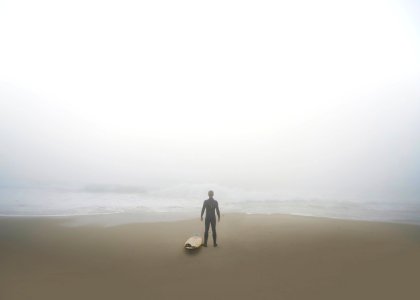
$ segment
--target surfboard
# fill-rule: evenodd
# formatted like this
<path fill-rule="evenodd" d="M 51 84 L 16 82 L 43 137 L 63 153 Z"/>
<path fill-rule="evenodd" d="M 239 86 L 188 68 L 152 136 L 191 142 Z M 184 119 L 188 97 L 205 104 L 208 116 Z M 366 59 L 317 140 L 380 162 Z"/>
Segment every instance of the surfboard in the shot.
<path fill-rule="evenodd" d="M 202 239 L 201 236 L 192 236 L 186 241 L 184 247 L 189 250 L 197 249 L 197 248 L 201 247 L 202 243 Z"/>

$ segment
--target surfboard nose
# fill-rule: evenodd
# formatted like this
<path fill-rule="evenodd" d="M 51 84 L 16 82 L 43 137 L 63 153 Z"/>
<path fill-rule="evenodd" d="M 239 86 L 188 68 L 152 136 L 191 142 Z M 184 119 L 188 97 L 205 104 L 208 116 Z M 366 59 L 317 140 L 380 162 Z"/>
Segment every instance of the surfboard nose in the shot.
<path fill-rule="evenodd" d="M 202 238 L 199 236 L 192 236 L 194 237 L 190 237 L 185 243 L 184 246 L 185 248 L 190 250 L 200 248 L 202 244 Z"/>

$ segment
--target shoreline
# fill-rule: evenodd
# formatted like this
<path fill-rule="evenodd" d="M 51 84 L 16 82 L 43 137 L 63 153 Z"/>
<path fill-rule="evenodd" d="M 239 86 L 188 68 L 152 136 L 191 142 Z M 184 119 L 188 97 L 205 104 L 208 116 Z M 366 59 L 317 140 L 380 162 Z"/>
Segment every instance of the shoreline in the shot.
<path fill-rule="evenodd" d="M 101 224 L 106 225 L 105 223 L 113 223 L 109 226 L 115 226 L 127 224 L 144 223 L 155 223 L 193 220 L 200 217 L 198 212 L 196 217 L 192 213 L 162 212 L 150 212 L 128 211 L 122 212 L 98 213 L 93 214 L 63 215 L 0 215 L 0 219 L 52 219 L 50 220 L 59 219 L 83 220 L 87 223 Z M 392 224 L 409 225 L 420 226 L 420 221 L 390 220 L 367 219 L 353 218 L 347 218 L 328 216 L 320 216 L 307 214 L 291 213 L 258 213 L 236 212 L 229 212 L 227 213 L 223 213 L 222 216 L 227 215 L 274 216 L 289 216 L 309 218 L 329 219 L 333 220 L 346 221 L 376 223 Z M 119 221 L 115 224 L 115 219 Z"/>

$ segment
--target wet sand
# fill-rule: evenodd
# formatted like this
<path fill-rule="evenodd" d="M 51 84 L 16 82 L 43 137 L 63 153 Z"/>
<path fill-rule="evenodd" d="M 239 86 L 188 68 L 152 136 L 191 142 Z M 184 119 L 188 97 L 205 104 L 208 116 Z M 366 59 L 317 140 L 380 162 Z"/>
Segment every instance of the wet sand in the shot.
<path fill-rule="evenodd" d="M 197 299 L 415 299 L 419 299 L 420 257 L 420 226 L 279 215 L 252 215 L 230 214 L 222 216 L 222 221 L 218 224 L 219 238 L 219 247 L 213 249 L 210 237 L 210 247 L 188 252 L 183 249 L 183 242 L 196 232 L 202 230 L 203 225 L 198 219 L 182 221 L 151 223 L 137 223 L 107 227 L 100 224 L 77 225 L 77 218 L 0 218 L 0 299 Z"/>

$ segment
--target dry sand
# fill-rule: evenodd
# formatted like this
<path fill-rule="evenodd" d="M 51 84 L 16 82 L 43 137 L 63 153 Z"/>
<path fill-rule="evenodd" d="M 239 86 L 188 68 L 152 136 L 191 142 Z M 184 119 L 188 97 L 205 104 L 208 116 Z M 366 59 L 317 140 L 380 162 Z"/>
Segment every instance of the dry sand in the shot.
<path fill-rule="evenodd" d="M 203 226 L 198 219 L 185 221 L 129 224 L 110 227 L 87 225 L 75 227 L 62 226 L 72 220 L 68 218 L 0 218 L 0 300 L 17 299 L 21 300 L 50 299 L 309 299 L 420 299 L 420 226 L 378 223 L 280 215 L 264 216 L 263 215 L 224 215 L 218 226 L 219 236 L 219 248 L 202 248 L 194 252 L 186 252 L 183 248 L 183 242 L 195 231 Z"/>

